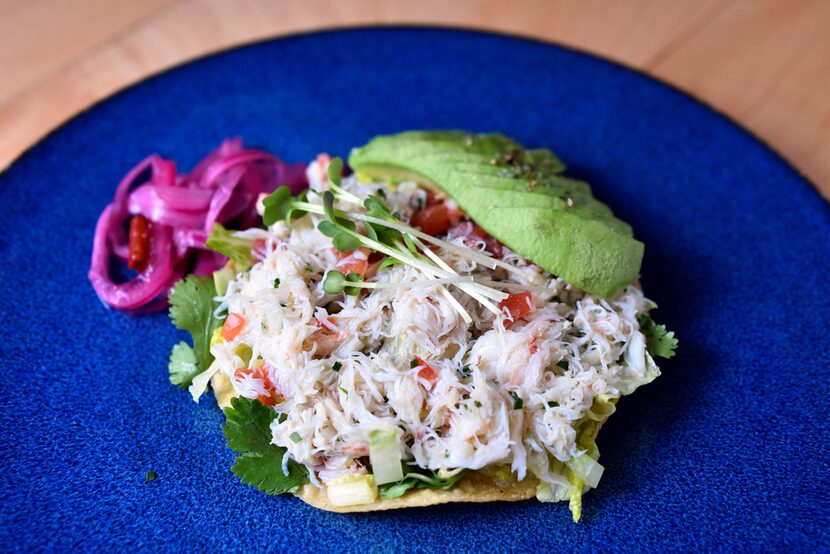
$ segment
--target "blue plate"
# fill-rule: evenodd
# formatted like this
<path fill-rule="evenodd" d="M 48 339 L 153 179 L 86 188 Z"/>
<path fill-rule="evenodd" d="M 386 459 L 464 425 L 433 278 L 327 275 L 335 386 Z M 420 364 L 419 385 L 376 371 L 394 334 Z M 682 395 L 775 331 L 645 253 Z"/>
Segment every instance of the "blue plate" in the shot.
<path fill-rule="evenodd" d="M 72 120 L 26 154 L 0 177 L 0 311 L 3 317 L 0 433 L 0 543 L 6 549 L 127 549 L 380 551 L 609 550 L 830 548 L 828 392 L 830 298 L 830 205 L 784 161 L 746 132 L 685 95 L 631 71 L 586 55 L 540 43 L 480 33 L 421 29 L 366 29 L 299 36 L 245 47 L 188 64 L 132 87 Z M 308 160 L 321 151 L 344 155 L 374 135 L 408 129 L 448 127 L 505 132 L 532 146 L 550 146 L 628 223 L 647 246 L 641 278 L 647 294 L 661 305 L 656 316 L 682 339 L 678 358 L 662 362 L 664 376 L 623 401 L 598 438 L 606 473 L 598 489 L 586 495 L 582 522 L 573 525 L 566 505 L 530 502 L 443 506 L 369 515 L 335 515 L 318 511 L 289 496 L 269 497 L 239 483 L 229 470 L 234 458 L 221 437 L 222 414 L 211 399 L 195 406 L 186 393 L 167 383 L 166 356 L 179 337 L 164 314 L 136 317 L 104 309 L 86 279 L 95 222 L 124 172 L 150 152 L 161 152 L 187 169 L 228 135 L 238 135 L 291 161 Z M 152 468 L 159 478 L 145 485 L 145 473 Z"/>

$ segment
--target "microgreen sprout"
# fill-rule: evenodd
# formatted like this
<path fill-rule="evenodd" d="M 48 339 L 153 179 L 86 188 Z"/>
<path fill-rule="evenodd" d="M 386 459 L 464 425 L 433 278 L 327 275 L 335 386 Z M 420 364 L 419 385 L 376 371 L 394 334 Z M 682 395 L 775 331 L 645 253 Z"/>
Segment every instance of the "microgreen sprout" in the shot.
<path fill-rule="evenodd" d="M 280 187 L 263 201 L 265 209 L 263 219 L 266 225 L 271 225 L 282 219 L 289 225 L 293 219 L 309 213 L 324 217 L 317 225 L 319 231 L 332 239 L 333 246 L 341 253 L 348 253 L 363 247 L 386 256 L 379 269 L 398 264 L 410 265 L 425 275 L 425 281 L 405 284 L 409 286 L 435 286 L 468 324 L 473 320 L 459 302 L 449 292 L 444 285 L 453 285 L 476 300 L 495 315 L 501 313 L 496 304 L 506 298 L 507 294 L 475 280 L 471 277 L 462 277 L 425 243 L 429 243 L 489 268 L 502 267 L 514 273 L 523 274 L 520 269 L 475 250 L 430 236 L 402 222 L 380 196 L 370 196 L 361 202 L 359 198 L 342 188 L 343 159 L 333 157 L 327 168 L 329 190 L 318 193 L 321 203 L 310 201 L 305 193 L 293 198 L 288 187 Z M 393 287 L 401 284 L 363 281 L 360 274 L 345 274 L 331 269 L 327 274 L 323 284 L 324 290 L 330 294 L 344 293 L 355 296 L 363 289 Z M 357 206 L 356 210 L 343 210 L 344 205 Z"/>

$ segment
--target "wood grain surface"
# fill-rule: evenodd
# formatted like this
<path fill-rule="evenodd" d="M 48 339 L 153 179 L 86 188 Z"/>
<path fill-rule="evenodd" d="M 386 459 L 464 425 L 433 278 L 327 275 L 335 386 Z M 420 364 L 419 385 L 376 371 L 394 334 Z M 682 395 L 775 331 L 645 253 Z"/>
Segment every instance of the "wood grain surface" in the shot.
<path fill-rule="evenodd" d="M 54 128 L 100 99 L 147 76 L 202 55 L 260 39 L 313 30 L 365 25 L 420 24 L 492 30 L 545 40 L 583 49 L 634 67 L 676 85 L 739 121 L 784 155 L 830 199 L 830 0 L 485 0 L 0 0 L 0 169 Z"/>

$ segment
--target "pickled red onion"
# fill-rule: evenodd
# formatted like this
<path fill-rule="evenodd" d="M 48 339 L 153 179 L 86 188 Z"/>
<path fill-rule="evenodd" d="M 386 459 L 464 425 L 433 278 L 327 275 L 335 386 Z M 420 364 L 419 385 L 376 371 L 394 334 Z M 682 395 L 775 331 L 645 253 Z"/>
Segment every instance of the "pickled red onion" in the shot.
<path fill-rule="evenodd" d="M 114 308 L 143 312 L 160 310 L 166 307 L 166 296 L 173 284 L 188 272 L 206 275 L 221 267 L 226 261 L 224 257 L 205 248 L 204 243 L 214 223 L 232 224 L 239 229 L 261 224 L 256 209 L 256 201 L 260 194 L 273 192 L 280 185 L 288 185 L 296 195 L 306 186 L 305 164 L 287 164 L 265 151 L 244 148 L 240 139 L 232 138 L 225 141 L 196 166 L 190 174 L 177 174 L 175 163 L 153 154 L 136 166 L 123 178 L 116 190 L 113 202 L 106 207 L 96 225 L 89 278 L 97 294 L 105 304 Z M 110 275 L 110 264 L 114 258 L 126 263 L 129 251 L 126 227 L 131 217 L 140 214 L 151 221 L 149 260 L 144 270 L 125 282 L 116 283 Z"/>

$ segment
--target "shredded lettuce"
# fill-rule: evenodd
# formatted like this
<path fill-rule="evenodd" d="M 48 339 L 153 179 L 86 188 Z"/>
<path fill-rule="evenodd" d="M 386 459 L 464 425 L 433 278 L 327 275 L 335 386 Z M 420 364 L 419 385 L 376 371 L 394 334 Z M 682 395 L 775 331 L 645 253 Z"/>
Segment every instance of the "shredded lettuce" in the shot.
<path fill-rule="evenodd" d="M 603 395 L 595 398 L 591 410 L 576 426 L 577 432 L 577 447 L 585 452 L 580 456 L 569 460 L 564 467 L 564 474 L 571 486 L 568 496 L 570 510 L 575 524 L 581 518 L 582 506 L 582 495 L 588 490 L 597 486 L 604 468 L 598 463 L 600 453 L 595 440 L 596 428 L 615 411 L 613 397 Z M 604 414 L 604 418 L 598 419 L 599 414 Z"/>
<path fill-rule="evenodd" d="M 419 489 L 430 488 L 444 490 L 452 489 L 468 472 L 464 470 L 450 476 L 442 477 L 438 472 L 421 468 L 417 466 L 411 466 L 404 463 L 402 469 L 404 474 L 403 479 L 395 483 L 386 484 L 379 487 L 380 494 L 383 498 L 392 499 L 402 496 L 411 489 Z"/>
<path fill-rule="evenodd" d="M 232 231 L 227 230 L 220 224 L 217 223 L 212 226 L 211 232 L 205 244 L 209 248 L 227 257 L 236 264 L 237 268 L 244 271 L 250 267 L 252 254 L 253 240 L 234 236 Z"/>

